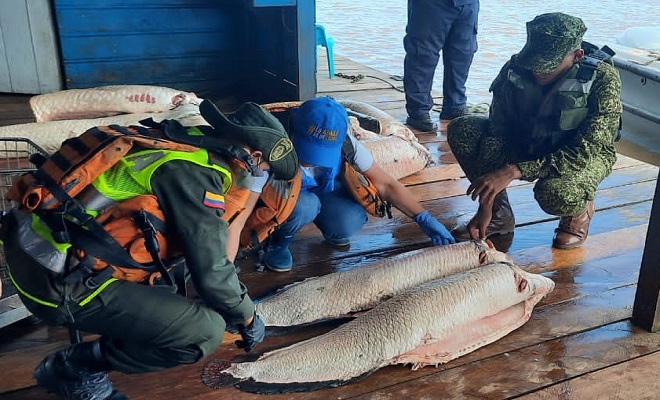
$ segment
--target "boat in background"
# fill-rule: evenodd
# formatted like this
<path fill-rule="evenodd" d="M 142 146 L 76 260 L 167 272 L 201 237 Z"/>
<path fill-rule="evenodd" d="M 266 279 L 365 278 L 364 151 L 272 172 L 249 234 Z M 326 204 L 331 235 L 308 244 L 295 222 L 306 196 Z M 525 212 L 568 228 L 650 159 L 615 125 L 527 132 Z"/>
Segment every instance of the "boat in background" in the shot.
<path fill-rule="evenodd" d="M 622 134 L 621 139 L 617 144 L 617 151 L 631 157 L 656 165 L 660 165 L 660 26 L 654 27 L 639 27 L 629 28 L 617 38 L 617 43 L 608 46 L 617 53 L 613 58 L 614 66 L 619 70 L 622 81 L 622 100 L 624 111 L 622 118 Z"/>

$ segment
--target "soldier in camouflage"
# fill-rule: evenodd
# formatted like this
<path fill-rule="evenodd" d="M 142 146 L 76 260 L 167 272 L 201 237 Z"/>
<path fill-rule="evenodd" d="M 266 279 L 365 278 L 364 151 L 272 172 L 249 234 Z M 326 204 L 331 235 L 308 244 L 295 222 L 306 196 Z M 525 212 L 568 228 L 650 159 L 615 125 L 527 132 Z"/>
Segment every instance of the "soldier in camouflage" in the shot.
<path fill-rule="evenodd" d="M 584 53 L 588 43 L 581 41 L 586 28 L 581 19 L 561 13 L 541 14 L 527 24 L 527 41 L 523 49 L 506 63 L 490 87 L 493 96 L 489 117 L 469 115 L 453 120 L 448 127 L 448 143 L 471 183 L 466 193 L 479 202 L 478 211 L 468 224 L 457 228 L 452 232 L 456 240 L 483 239 L 492 235 L 512 232 L 515 225 L 514 215 L 506 193 L 507 186 L 515 179 L 537 182 L 534 187 L 535 199 L 547 214 L 561 216 L 553 240 L 553 248 L 568 249 L 578 247 L 585 241 L 594 212 L 594 198 L 597 187 L 610 173 L 616 159 L 615 144 L 622 108 L 620 99 L 621 81 L 617 70 L 609 64 Z"/>

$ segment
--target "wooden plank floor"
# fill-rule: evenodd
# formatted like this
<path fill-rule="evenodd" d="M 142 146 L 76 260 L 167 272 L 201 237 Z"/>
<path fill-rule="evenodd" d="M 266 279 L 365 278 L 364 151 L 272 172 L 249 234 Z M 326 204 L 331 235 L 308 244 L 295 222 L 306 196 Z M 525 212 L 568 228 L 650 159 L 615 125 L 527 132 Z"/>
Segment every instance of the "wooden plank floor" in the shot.
<path fill-rule="evenodd" d="M 517 221 L 516 233 L 494 240 L 499 248 L 508 250 L 514 261 L 526 270 L 546 275 L 556 281 L 556 289 L 537 306 L 529 322 L 499 341 L 437 368 L 427 367 L 414 372 L 405 366 L 386 367 L 359 381 L 345 386 L 313 392 L 264 396 L 242 392 L 232 388 L 213 390 L 202 384 L 199 377 L 202 366 L 212 358 L 240 361 L 254 359 L 261 353 L 294 343 L 332 329 L 337 323 L 326 323 L 267 338 L 253 353 L 245 354 L 233 345 L 234 336 L 227 335 L 222 346 L 208 359 L 196 365 L 178 367 L 169 371 L 139 375 L 110 374 L 116 387 L 133 399 L 450 399 L 462 398 L 485 399 L 656 399 L 660 386 L 656 378 L 660 362 L 660 335 L 648 333 L 632 325 L 630 320 L 639 270 L 658 173 L 657 167 L 620 155 L 613 172 L 599 187 L 596 200 L 596 213 L 587 243 L 581 248 L 566 251 L 551 249 L 550 242 L 558 219 L 544 213 L 533 199 L 532 184 L 517 181 L 509 191 Z M 253 297 L 257 298 L 283 285 L 310 277 L 357 267 L 371 261 L 430 245 L 428 240 L 415 223 L 396 211 L 392 220 L 372 219 L 354 239 L 349 249 L 341 251 L 324 246 L 317 230 L 308 226 L 297 237 L 292 247 L 295 267 L 290 273 L 257 272 L 252 259 L 240 260 L 241 276 Z M 0 329 L 0 399 L 50 399 L 54 398 L 34 386 L 32 370 L 45 355 L 67 345 L 68 337 L 64 329 L 31 324 L 29 320 Z M 443 133 L 418 135 L 433 154 L 435 163 L 419 173 L 402 180 L 430 212 L 450 227 L 470 218 L 477 206 L 464 194 L 468 184 L 450 152 Z M 319 60 L 318 94 L 371 103 L 403 121 L 405 112 L 401 81 L 336 55 L 336 73 L 365 76 L 356 82 L 340 77 L 328 79 L 323 57 Z M 25 96 L 0 95 L 0 124 L 31 122 Z"/>

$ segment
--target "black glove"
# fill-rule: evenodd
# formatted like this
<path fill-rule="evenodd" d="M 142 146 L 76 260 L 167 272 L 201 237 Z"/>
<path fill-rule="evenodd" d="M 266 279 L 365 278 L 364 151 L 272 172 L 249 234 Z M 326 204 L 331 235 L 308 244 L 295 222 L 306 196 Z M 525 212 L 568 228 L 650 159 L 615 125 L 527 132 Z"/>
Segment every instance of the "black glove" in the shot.
<path fill-rule="evenodd" d="M 242 348 L 245 352 L 249 352 L 256 345 L 264 340 L 265 336 L 265 326 L 263 322 L 259 316 L 256 313 L 250 325 L 246 326 L 239 324 L 238 326 L 238 330 L 243 340 L 234 341 L 238 348 Z"/>

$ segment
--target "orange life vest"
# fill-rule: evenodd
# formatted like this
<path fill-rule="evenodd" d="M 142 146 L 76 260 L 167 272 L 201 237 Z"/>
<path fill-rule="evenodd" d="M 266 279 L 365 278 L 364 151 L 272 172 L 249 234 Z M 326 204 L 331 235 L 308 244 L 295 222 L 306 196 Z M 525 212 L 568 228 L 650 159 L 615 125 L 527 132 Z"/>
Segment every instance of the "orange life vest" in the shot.
<path fill-rule="evenodd" d="M 90 270 L 101 271 L 112 265 L 112 277 L 132 281 L 151 281 L 160 276 L 167 277 L 166 271 L 182 254 L 182 249 L 177 246 L 178 240 L 166 232 L 166 220 L 156 197 L 150 194 L 139 195 L 104 207 L 94 219 L 81 205 L 92 182 L 135 148 L 173 150 L 188 152 L 199 151 L 199 147 L 166 139 L 160 129 L 135 126 L 125 127 L 114 126 L 93 127 L 78 137 L 66 140 L 60 149 L 50 157 L 33 160 L 39 166 L 36 172 L 22 176 L 7 193 L 7 198 L 16 201 L 22 211 L 36 213 L 49 227 L 54 240 L 59 243 L 71 243 L 76 250 L 78 265 Z M 248 248 L 265 239 L 276 226 L 288 218 L 295 204 L 300 188 L 300 174 L 290 181 L 270 180 L 264 188 L 260 207 L 249 217 L 242 234 L 241 245 Z M 232 186 L 225 197 L 226 205 L 225 219 L 230 223 L 244 208 L 250 190 Z M 232 170 L 242 167 L 242 157 L 230 158 L 229 164 Z"/>

